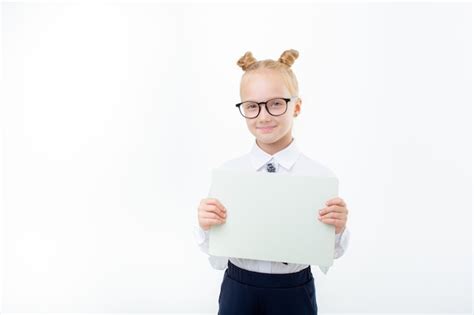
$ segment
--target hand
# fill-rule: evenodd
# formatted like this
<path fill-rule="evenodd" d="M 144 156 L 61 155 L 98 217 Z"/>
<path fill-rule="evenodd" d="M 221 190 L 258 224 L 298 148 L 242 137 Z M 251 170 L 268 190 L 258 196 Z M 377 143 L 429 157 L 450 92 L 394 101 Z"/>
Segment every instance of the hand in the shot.
<path fill-rule="evenodd" d="M 201 200 L 198 209 L 198 220 L 199 224 L 203 230 L 209 230 L 211 226 L 218 224 L 222 224 L 226 222 L 227 212 L 225 208 L 217 199 L 211 198 L 206 198 Z"/>
<path fill-rule="evenodd" d="M 324 223 L 330 224 L 335 226 L 335 233 L 338 234 L 345 230 L 348 214 L 348 210 L 344 201 L 341 198 L 337 197 L 332 199 L 331 199 L 326 202 L 327 207 L 323 208 L 319 210 L 319 215 L 318 219 Z"/>

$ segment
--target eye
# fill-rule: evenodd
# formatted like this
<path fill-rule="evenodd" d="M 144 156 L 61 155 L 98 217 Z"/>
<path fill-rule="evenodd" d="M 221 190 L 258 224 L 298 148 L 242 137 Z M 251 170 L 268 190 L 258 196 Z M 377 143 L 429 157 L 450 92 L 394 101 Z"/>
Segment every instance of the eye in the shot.
<path fill-rule="evenodd" d="M 259 106 L 255 103 L 244 103 L 244 108 L 248 110 L 256 110 L 258 107 Z"/>
<path fill-rule="evenodd" d="M 270 101 L 269 106 L 274 107 L 281 107 L 285 105 L 285 101 L 280 99 L 278 99 Z"/>

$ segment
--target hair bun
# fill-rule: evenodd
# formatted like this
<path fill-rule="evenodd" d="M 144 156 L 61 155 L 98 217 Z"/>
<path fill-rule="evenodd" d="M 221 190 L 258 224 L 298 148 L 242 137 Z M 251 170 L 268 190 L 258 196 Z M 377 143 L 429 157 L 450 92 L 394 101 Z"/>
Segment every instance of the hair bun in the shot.
<path fill-rule="evenodd" d="M 249 51 L 248 51 L 238 60 L 237 65 L 239 66 L 245 71 L 253 64 L 257 61 L 253 56 L 251 52 Z"/>
<path fill-rule="evenodd" d="M 290 67 L 293 65 L 294 61 L 298 58 L 299 54 L 300 53 L 296 50 L 292 49 L 288 50 L 285 50 L 281 55 L 278 61 Z"/>

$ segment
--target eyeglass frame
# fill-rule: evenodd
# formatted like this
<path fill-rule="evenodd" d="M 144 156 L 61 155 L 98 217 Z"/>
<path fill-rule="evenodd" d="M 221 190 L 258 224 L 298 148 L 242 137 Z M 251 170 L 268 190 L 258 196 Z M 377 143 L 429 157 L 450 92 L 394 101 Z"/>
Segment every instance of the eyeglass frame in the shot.
<path fill-rule="evenodd" d="M 261 111 L 262 105 L 265 105 L 265 108 L 268 114 L 272 116 L 277 117 L 283 115 L 287 112 L 288 108 L 288 103 L 292 100 L 298 97 L 296 96 L 291 96 L 290 98 L 278 97 L 273 98 L 268 100 L 264 102 L 247 101 L 241 102 L 235 105 L 239 110 L 239 112 L 244 118 L 249 119 L 254 119 L 258 117 Z M 281 99 L 285 101 L 286 107 L 284 112 L 280 114 L 277 115 L 271 114 L 268 108 L 268 102 L 269 102 L 276 99 Z M 258 106 L 258 112 L 256 116 L 251 118 L 244 116 L 242 112 L 240 107 L 243 103 L 247 103 L 248 102 L 256 103 Z"/>

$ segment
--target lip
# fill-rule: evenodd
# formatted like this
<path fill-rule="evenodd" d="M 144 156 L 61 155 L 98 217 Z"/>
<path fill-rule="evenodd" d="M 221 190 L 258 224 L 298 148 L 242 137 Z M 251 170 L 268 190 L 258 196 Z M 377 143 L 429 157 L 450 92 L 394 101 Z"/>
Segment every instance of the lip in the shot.
<path fill-rule="evenodd" d="M 271 132 L 276 126 L 268 126 L 264 127 L 257 127 L 257 129 L 265 133 Z"/>

